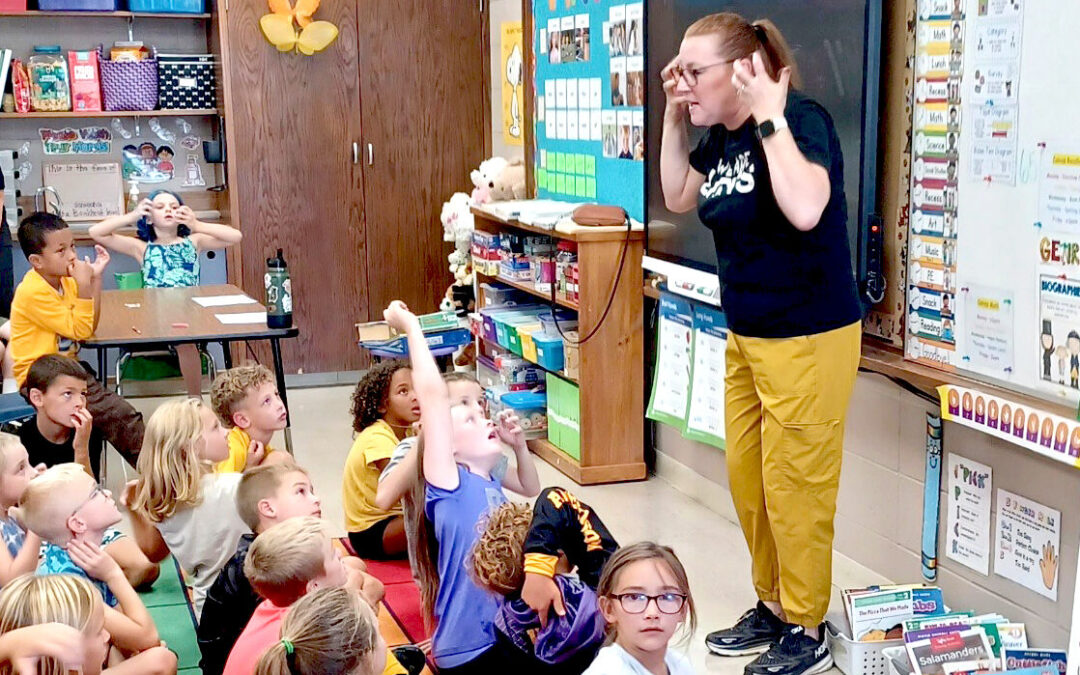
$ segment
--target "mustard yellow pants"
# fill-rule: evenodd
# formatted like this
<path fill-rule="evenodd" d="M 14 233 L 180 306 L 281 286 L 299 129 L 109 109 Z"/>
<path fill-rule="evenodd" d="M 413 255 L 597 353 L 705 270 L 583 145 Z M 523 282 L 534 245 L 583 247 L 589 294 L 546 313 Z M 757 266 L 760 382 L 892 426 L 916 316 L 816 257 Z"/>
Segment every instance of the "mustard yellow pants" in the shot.
<path fill-rule="evenodd" d="M 781 603 L 789 622 L 816 628 L 825 616 L 831 598 L 831 573 L 834 518 L 842 458 L 844 420 L 860 360 L 861 324 L 855 323 L 826 333 L 782 339 L 752 338 L 729 334 L 726 352 L 725 405 L 727 462 L 733 502 L 752 556 L 752 578 L 760 600 Z"/>

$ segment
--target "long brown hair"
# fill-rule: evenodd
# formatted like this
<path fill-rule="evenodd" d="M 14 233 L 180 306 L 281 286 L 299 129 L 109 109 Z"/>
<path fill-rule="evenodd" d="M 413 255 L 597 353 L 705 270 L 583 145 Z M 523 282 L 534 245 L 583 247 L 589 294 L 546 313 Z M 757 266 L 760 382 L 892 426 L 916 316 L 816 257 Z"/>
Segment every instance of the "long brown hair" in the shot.
<path fill-rule="evenodd" d="M 434 609 L 440 583 L 437 563 L 439 546 L 432 523 L 428 519 L 425 512 L 426 496 L 426 482 L 423 471 L 424 457 L 424 436 L 422 431 L 417 438 L 417 477 L 409 491 L 404 494 L 402 498 L 415 526 L 415 550 L 410 550 L 410 557 L 414 561 L 420 589 L 425 625 L 430 634 L 436 627 Z"/>
<path fill-rule="evenodd" d="M 685 32 L 685 38 L 708 35 L 716 35 L 721 46 L 720 51 L 724 58 L 735 60 L 750 57 L 756 52 L 760 52 L 768 74 L 773 80 L 778 80 L 780 70 L 786 67 L 791 71 L 790 85 L 792 89 L 800 89 L 802 85 L 800 74 L 791 48 L 776 25 L 770 19 L 761 19 L 751 22 L 736 13 L 724 12 L 708 15 L 696 21 Z"/>

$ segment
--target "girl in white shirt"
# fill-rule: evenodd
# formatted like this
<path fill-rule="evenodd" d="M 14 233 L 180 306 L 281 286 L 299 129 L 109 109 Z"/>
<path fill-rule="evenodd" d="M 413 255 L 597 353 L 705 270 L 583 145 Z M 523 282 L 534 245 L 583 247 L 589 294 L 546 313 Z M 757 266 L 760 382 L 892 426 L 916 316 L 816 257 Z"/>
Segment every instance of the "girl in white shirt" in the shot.
<path fill-rule="evenodd" d="M 138 463 L 140 479 L 128 483 L 123 500 L 131 512 L 135 538 L 143 552 L 154 562 L 162 560 L 171 552 L 192 581 L 193 600 L 196 616 L 200 617 L 206 592 L 223 566 L 234 555 L 239 537 L 251 531 L 239 517 L 236 506 L 236 493 L 242 473 L 213 473 L 213 467 L 229 456 L 226 433 L 216 415 L 197 398 L 165 403 L 157 409 L 148 422 Z"/>
<path fill-rule="evenodd" d="M 687 624 L 691 635 L 696 628 L 696 612 L 685 569 L 671 548 L 650 542 L 642 542 L 619 549 L 606 564 L 597 589 L 600 608 L 608 624 L 609 645 L 602 649 L 584 675 L 692 675 L 693 670 L 686 656 L 668 648 L 669 641 L 681 625 Z"/>

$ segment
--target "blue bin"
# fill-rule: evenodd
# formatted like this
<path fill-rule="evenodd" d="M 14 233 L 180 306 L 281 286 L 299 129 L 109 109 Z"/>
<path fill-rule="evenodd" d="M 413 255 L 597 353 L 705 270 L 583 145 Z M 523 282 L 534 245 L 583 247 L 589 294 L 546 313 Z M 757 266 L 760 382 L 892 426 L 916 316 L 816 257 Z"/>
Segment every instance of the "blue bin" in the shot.
<path fill-rule="evenodd" d="M 206 0 L 128 0 L 129 11 L 143 13 L 201 14 L 206 12 Z"/>
<path fill-rule="evenodd" d="M 532 338 L 537 350 L 537 360 L 540 366 L 549 371 L 560 372 L 565 368 L 565 351 L 563 339 L 557 335 L 538 334 L 534 333 Z"/>
<path fill-rule="evenodd" d="M 43 11 L 117 11 L 121 8 L 119 0 L 38 0 L 38 10 Z"/>

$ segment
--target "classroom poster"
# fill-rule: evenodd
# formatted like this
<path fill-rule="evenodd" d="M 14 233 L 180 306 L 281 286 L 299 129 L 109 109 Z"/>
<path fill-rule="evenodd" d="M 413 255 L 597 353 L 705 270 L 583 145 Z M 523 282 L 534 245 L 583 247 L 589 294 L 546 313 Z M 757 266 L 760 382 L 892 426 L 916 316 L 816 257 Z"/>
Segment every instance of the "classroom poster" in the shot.
<path fill-rule="evenodd" d="M 1040 171 L 1038 224 L 1040 228 L 1054 232 L 1068 233 L 1080 236 L 1080 147 L 1066 147 L 1050 146 L 1044 152 L 1044 164 Z M 1080 260 L 1076 260 L 1075 264 L 1080 265 Z"/>
<path fill-rule="evenodd" d="M 958 366 L 957 344 L 956 271 L 957 213 L 960 141 L 962 124 L 960 83 L 963 71 L 965 4 L 962 0 L 920 0 L 916 25 L 916 40 L 910 213 L 913 224 L 909 240 L 906 358 L 949 370 Z"/>
<path fill-rule="evenodd" d="M 108 128 L 99 126 L 87 126 L 89 127 L 55 129 L 39 128 L 39 136 L 42 142 L 43 154 L 48 155 L 107 154 L 112 152 L 112 133 Z"/>
<path fill-rule="evenodd" d="M 123 187 L 120 164 L 114 162 L 94 163 L 47 163 L 42 166 L 42 183 L 53 187 L 62 198 L 60 214 L 64 219 L 73 222 L 99 221 L 108 216 L 123 213 Z"/>
<path fill-rule="evenodd" d="M 500 48 L 502 69 L 501 89 L 503 141 L 508 145 L 523 146 L 524 109 L 523 98 L 523 85 L 524 65 L 522 23 L 518 21 L 501 23 L 501 37 Z"/>
<path fill-rule="evenodd" d="M 991 520 L 992 480 L 992 468 L 950 452 L 948 461 L 946 557 L 984 575 L 989 575 Z"/>
<path fill-rule="evenodd" d="M 661 295 L 657 333 L 657 353 L 653 379 L 653 387 L 646 415 L 650 419 L 670 425 L 681 431 L 685 431 L 693 363 L 693 310 L 689 301 L 665 293 Z"/>
<path fill-rule="evenodd" d="M 963 387 L 951 385 L 942 385 L 937 388 L 940 399 L 942 419 L 966 426 L 1010 442 L 1048 458 L 1080 469 L 1080 421 L 1033 409 L 1026 405 L 1008 399 Z"/>
<path fill-rule="evenodd" d="M 1002 379 L 1010 379 L 1013 371 L 1014 341 L 1013 295 L 1010 290 L 987 287 L 972 284 L 962 292 L 965 300 L 965 353 L 963 357 L 965 368 Z"/>
<path fill-rule="evenodd" d="M 553 2 L 533 4 L 534 22 L 538 29 L 534 48 L 537 101 L 535 120 L 537 197 L 581 202 L 590 201 L 620 205 L 636 220 L 644 221 L 645 95 L 644 45 L 645 3 L 591 4 Z"/>
<path fill-rule="evenodd" d="M 1059 511 L 999 488 L 998 495 L 996 537 L 995 574 L 1009 579 L 1052 600 L 1057 601 L 1058 566 L 1061 516 Z"/>
<path fill-rule="evenodd" d="M 980 2 L 974 25 L 974 37 L 971 41 L 971 63 L 968 69 L 971 74 L 971 101 L 976 104 L 971 111 L 972 131 L 970 171 L 972 178 L 990 183 L 1016 184 L 1019 157 L 1017 128 L 1023 10 L 1020 0 L 1010 0 L 990 7 L 988 2 Z"/>
<path fill-rule="evenodd" d="M 684 435 L 688 439 L 699 441 L 725 449 L 725 410 L 724 405 L 726 362 L 725 355 L 728 334 L 725 315 L 718 309 L 695 304 L 693 308 L 693 353 L 689 407 Z"/>
<path fill-rule="evenodd" d="M 1031 355 L 1038 361 L 1038 388 L 1065 396 L 1074 401 L 1080 397 L 1080 281 L 1063 275 L 1042 274 L 1039 278 L 1039 322 L 1040 336 L 1036 354 Z M 1062 240 L 1045 236 L 1041 245 L 1049 262 L 1064 256 L 1066 260 L 1076 255 L 1074 247 L 1080 246 L 1080 241 L 1073 238 Z M 1044 271 L 1052 271 L 1045 264 Z"/>

